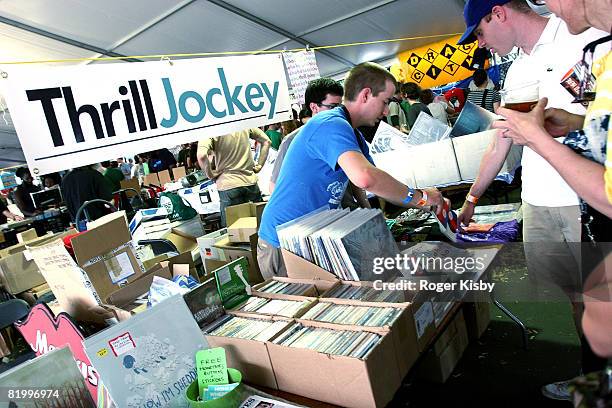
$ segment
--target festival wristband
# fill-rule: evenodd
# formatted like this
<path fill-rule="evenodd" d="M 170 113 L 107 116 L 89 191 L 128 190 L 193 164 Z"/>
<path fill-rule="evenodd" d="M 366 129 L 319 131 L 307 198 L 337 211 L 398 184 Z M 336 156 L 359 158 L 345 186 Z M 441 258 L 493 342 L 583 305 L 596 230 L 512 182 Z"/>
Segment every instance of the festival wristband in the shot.
<path fill-rule="evenodd" d="M 426 191 L 422 190 L 420 190 L 422 195 L 421 199 L 419 201 L 416 205 L 420 207 L 422 207 L 426 205 L 427 204 L 428 196 Z"/>
<path fill-rule="evenodd" d="M 470 202 L 471 203 L 476 205 L 479 199 L 479 198 L 473 195 L 468 193 L 468 195 L 466 197 L 466 201 Z"/>
<path fill-rule="evenodd" d="M 415 192 L 415 190 L 409 187 L 408 188 L 408 192 L 406 198 L 401 202 L 404 204 L 408 204 L 411 202 Z"/>

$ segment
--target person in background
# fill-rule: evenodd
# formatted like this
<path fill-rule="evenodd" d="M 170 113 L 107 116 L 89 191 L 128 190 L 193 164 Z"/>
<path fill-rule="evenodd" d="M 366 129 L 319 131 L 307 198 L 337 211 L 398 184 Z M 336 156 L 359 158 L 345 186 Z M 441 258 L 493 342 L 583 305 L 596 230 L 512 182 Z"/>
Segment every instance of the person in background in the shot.
<path fill-rule="evenodd" d="M 187 158 L 187 169 L 189 169 L 196 170 L 200 168 L 199 165 L 197 157 L 198 143 L 196 142 L 191 142 L 189 150 L 189 154 Z"/>
<path fill-rule="evenodd" d="M 297 126 L 295 120 L 288 120 L 290 121 L 285 121 L 281 123 L 281 131 L 283 138 L 285 137 L 297 129 Z"/>
<path fill-rule="evenodd" d="M 500 105 L 501 99 L 500 93 L 488 84 L 492 83 L 488 77 L 487 72 L 483 69 L 477 69 L 473 75 L 473 79 L 470 85 L 473 83 L 473 87 L 471 86 L 467 96 L 467 100 L 491 112 L 495 112 Z"/>
<path fill-rule="evenodd" d="M 131 175 L 132 179 L 136 177 L 139 183 L 139 185 L 142 185 L 144 181 L 145 172 L 144 171 L 144 164 L 143 166 L 144 161 L 146 161 L 143 155 L 139 154 L 134 156 L 136 161 L 132 168 Z"/>
<path fill-rule="evenodd" d="M 113 192 L 115 192 L 121 189 L 120 181 L 124 180 L 124 176 L 122 172 L 118 168 L 118 163 L 115 161 L 105 161 L 100 163 L 103 168 L 105 169 L 103 175 L 108 182 Z"/>
<path fill-rule="evenodd" d="M 309 108 L 305 106 L 300 110 L 299 115 L 300 127 L 306 124 L 308 120 L 312 117 L 312 113 Z"/>
<path fill-rule="evenodd" d="M 401 105 L 403 101 L 402 93 L 400 89 L 397 89 L 396 92 L 390 102 L 389 107 L 389 113 L 387 116 L 387 123 L 392 126 L 399 130 L 404 132 L 408 132 L 409 128 L 407 120 L 407 115 L 404 109 Z"/>
<path fill-rule="evenodd" d="M 90 166 L 83 166 L 72 170 L 66 174 L 62 180 L 61 187 L 62 196 L 74 223 L 78 210 L 85 201 L 97 199 L 102 199 L 108 201 L 112 200 L 113 194 L 109 180 Z M 110 212 L 102 203 L 93 203 L 86 208 L 92 221 Z"/>
<path fill-rule="evenodd" d="M 455 87 L 445 92 L 444 95 L 445 99 L 454 107 L 455 113 L 460 113 L 463 108 L 465 104 L 466 98 L 464 89 Z"/>
<path fill-rule="evenodd" d="M 187 158 L 189 157 L 190 149 L 190 145 L 191 144 L 188 143 L 181 145 L 181 149 L 178 154 L 177 162 L 177 166 L 181 167 L 187 167 Z"/>
<path fill-rule="evenodd" d="M 59 186 L 61 182 L 61 178 L 58 173 L 51 173 L 47 174 L 42 177 L 44 189 L 57 188 L 59 188 Z"/>
<path fill-rule="evenodd" d="M 544 109 L 546 101 L 542 99 L 530 113 L 521 113 L 500 109 L 499 113 L 506 118 L 507 123 L 495 122 L 493 126 L 501 130 L 505 137 L 511 138 L 513 142 L 530 147 L 550 163 L 577 193 L 584 202 L 582 208 L 590 222 L 591 233 L 599 234 L 600 242 L 612 242 L 610 220 L 612 216 L 612 126 L 610 122 L 612 111 L 612 54 L 609 39 L 596 47 L 607 48 L 607 53 L 592 64 L 592 71 L 596 79 L 595 98 L 590 104 L 585 116 L 573 114 L 561 109 Z M 612 253 L 608 253 L 604 260 L 588 277 L 584 286 L 584 294 L 593 300 L 584 302 L 584 313 L 582 319 L 583 331 L 594 352 L 602 357 L 612 358 L 612 302 L 610 298 L 610 286 L 612 282 Z M 545 3 L 551 11 L 565 21 L 571 34 L 579 34 L 592 27 L 609 33 L 612 24 L 612 2 L 604 0 L 581 1 L 573 0 L 550 0 Z M 592 148 L 575 150 L 574 143 L 557 143 L 554 138 L 571 132 L 565 140 L 576 138 Z"/>
<path fill-rule="evenodd" d="M 0 199 L 0 224 L 5 224 L 9 219 L 15 221 L 20 221 L 24 219 L 22 216 L 13 213 L 9 211 L 9 210 L 3 199 Z"/>
<path fill-rule="evenodd" d="M 478 40 L 479 47 L 493 49 L 500 55 L 506 55 L 517 45 L 520 49 L 519 55 L 508 69 L 504 84 L 505 89 L 512 89 L 531 81 L 539 80 L 539 93 L 542 98 L 547 96 L 550 108 L 563 109 L 582 116 L 585 111 L 583 105 L 572 103 L 574 98 L 561 84 L 562 77 L 583 57 L 583 46 L 607 34 L 590 29 L 579 35 L 573 35 L 563 21 L 554 15 L 549 18 L 539 15 L 523 0 L 468 0 L 463 11 L 467 29 L 458 44 L 466 44 Z M 554 167 L 530 147 L 524 147 L 522 158 L 522 188 L 523 238 L 529 278 L 536 282 L 543 281 L 561 286 L 572 300 L 573 316 L 581 343 L 582 369 L 586 372 L 599 370 L 605 363 L 594 354 L 581 331 L 582 304 L 576 301 L 575 292 L 582 283 L 580 272 L 581 259 L 579 244 L 581 240 L 580 209 L 577 195 Z M 477 202 L 498 173 L 512 146 L 512 139 L 499 132 L 483 156 L 478 175 L 458 216 L 459 225 L 468 225 Z M 567 380 L 542 386 L 543 395 L 552 399 L 570 400 Z M 572 8 L 572 12 L 582 11 L 584 4 Z M 549 139 L 552 143 L 562 144 L 562 140 Z"/>
<path fill-rule="evenodd" d="M 268 125 L 266 130 L 265 133 L 268 137 L 271 143 L 271 148 L 275 150 L 278 150 L 282 140 L 282 133 L 278 130 L 282 127 L 280 123 L 276 123 L 274 124 Z"/>
<path fill-rule="evenodd" d="M 262 202 L 261 192 L 257 183 L 257 174 L 263 166 L 267 158 L 270 145 L 270 141 L 265 133 L 258 128 L 252 128 L 220 136 L 206 139 L 198 142 L 197 158 L 202 169 L 210 179 L 215 181 L 219 194 L 220 200 L 221 226 L 226 227 L 225 207 L 248 202 Z M 253 161 L 250 145 L 251 138 L 262 145 L 257 164 Z"/>
<path fill-rule="evenodd" d="M 166 148 L 162 148 L 151 152 L 149 158 L 148 164 L 149 170 L 152 173 L 170 169 L 175 167 L 177 162 L 172 153 Z"/>
<path fill-rule="evenodd" d="M 421 90 L 420 86 L 413 82 L 409 82 L 401 85 L 401 92 L 404 100 L 402 105 L 407 112 L 407 121 L 409 128 L 413 127 L 416 120 L 421 112 L 424 112 L 431 116 L 431 113 L 428 107 L 420 101 L 421 94 Z"/>
<path fill-rule="evenodd" d="M 421 91 L 421 102 L 426 104 L 431 113 L 433 117 L 437 119 L 441 122 L 447 125 L 449 124 L 448 118 L 448 114 L 454 114 L 455 112 L 454 108 L 448 104 L 443 96 L 439 97 L 438 101 L 434 100 L 436 99 L 433 92 L 429 89 Z"/>
<path fill-rule="evenodd" d="M 117 158 L 118 168 L 122 173 L 124 175 L 124 179 L 126 179 L 126 180 L 131 178 L 131 166 L 127 163 L 123 157 Z"/>
<path fill-rule="evenodd" d="M 36 209 L 30 193 L 41 191 L 41 188 L 33 184 L 33 178 L 28 168 L 22 167 L 15 172 L 15 176 L 20 178 L 22 182 L 16 189 L 14 195 L 15 203 L 24 216 L 29 217 L 36 215 L 41 211 Z"/>

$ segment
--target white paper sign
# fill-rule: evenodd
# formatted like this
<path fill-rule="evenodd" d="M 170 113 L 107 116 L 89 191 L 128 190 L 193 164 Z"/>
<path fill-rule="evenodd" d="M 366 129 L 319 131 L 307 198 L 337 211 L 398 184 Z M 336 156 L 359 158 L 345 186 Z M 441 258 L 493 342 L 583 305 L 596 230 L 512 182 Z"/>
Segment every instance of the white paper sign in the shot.
<path fill-rule="evenodd" d="M 162 61 L 104 64 L 64 67 L 26 67 L 22 66 L 2 67 L 9 75 L 0 81 L 23 150 L 32 173 L 39 175 L 114 158 L 122 151 L 143 152 L 225 134 L 247 128 L 284 121 L 291 118 L 291 107 L 281 55 L 260 55 L 218 58 L 183 59 L 171 62 Z"/>
<path fill-rule="evenodd" d="M 290 82 L 297 100 L 300 104 L 304 104 L 305 91 L 309 81 L 320 77 L 320 75 L 315 56 L 314 51 L 302 51 L 298 52 L 289 52 L 283 53 L 286 66 Z"/>

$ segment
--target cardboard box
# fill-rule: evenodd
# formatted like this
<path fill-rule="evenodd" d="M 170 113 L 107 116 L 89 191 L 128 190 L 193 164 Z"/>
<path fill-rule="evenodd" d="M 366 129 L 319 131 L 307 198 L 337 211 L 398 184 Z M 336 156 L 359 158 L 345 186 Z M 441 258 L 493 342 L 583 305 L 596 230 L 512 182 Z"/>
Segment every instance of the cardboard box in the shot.
<path fill-rule="evenodd" d="M 464 302 L 463 307 L 464 314 L 469 340 L 471 341 L 479 339 L 485 331 L 490 322 L 490 294 L 481 291 L 477 291 L 472 302 Z"/>
<path fill-rule="evenodd" d="M 130 191 L 126 192 L 127 198 L 131 198 L 135 196 L 140 193 L 140 186 L 139 182 L 138 177 L 133 177 L 133 178 L 121 180 L 120 183 L 121 189 L 132 189 L 136 190 L 137 193 L 133 192 L 135 191 Z"/>
<path fill-rule="evenodd" d="M 268 342 L 267 347 L 279 390 L 342 406 L 360 408 L 384 407 L 391 401 L 401 382 L 393 341 L 389 335 L 384 335 L 378 345 L 363 359 L 321 353 L 313 350 L 283 346 Z M 331 327 L 310 321 L 306 326 L 317 327 Z M 336 326 L 336 330 L 344 330 L 346 327 Z"/>
<path fill-rule="evenodd" d="M 174 233 L 170 231 L 163 235 L 163 239 L 167 239 L 173 243 L 177 249 L 179 253 L 190 252 L 196 248 L 197 248 L 197 244 L 196 240 L 185 237 Z"/>
<path fill-rule="evenodd" d="M 223 250 L 228 261 L 233 261 L 241 257 L 245 257 L 247 259 L 249 271 L 249 281 L 252 286 L 263 281 L 256 258 L 257 234 L 255 234 L 250 237 L 250 244 L 244 244 L 230 243 L 228 238 L 221 239 L 214 244 L 215 247 Z"/>
<path fill-rule="evenodd" d="M 4 249 L 2 258 L 0 260 L 0 282 L 7 291 L 12 294 L 17 294 L 46 283 L 44 278 L 37 266 L 30 256 L 26 246 L 35 246 L 42 245 L 57 239 L 62 239 L 66 236 L 76 233 L 75 229 L 70 229 L 62 233 L 54 234 L 49 234 Z"/>
<path fill-rule="evenodd" d="M 16 234 L 16 236 L 18 243 L 22 243 L 36 239 L 38 236 L 36 230 L 33 228 L 24 231 Z"/>
<path fill-rule="evenodd" d="M 393 303 L 371 302 L 361 302 L 356 300 L 328 298 L 324 300 L 319 300 L 319 303 L 331 303 L 341 305 L 349 305 L 369 307 L 392 307 L 401 309 L 401 312 L 390 326 L 362 326 L 346 325 L 339 323 L 332 323 L 316 322 L 323 324 L 331 324 L 334 326 L 343 327 L 349 330 L 365 331 L 369 331 L 386 334 L 390 332 L 390 335 L 393 340 L 394 348 L 396 354 L 395 359 L 398 366 L 400 377 L 403 379 L 415 362 L 420 354 L 415 330 L 415 325 L 412 311 L 411 304 L 407 303 L 401 304 Z M 314 322 L 314 320 L 306 320 L 299 317 L 295 320 L 304 323 Z M 308 309 L 314 306 L 314 302 Z"/>
<path fill-rule="evenodd" d="M 128 311 L 139 305 L 133 303 L 134 300 L 148 292 L 153 281 L 154 276 L 159 276 L 171 280 L 173 276 L 171 270 L 168 266 L 162 267 L 161 266 L 152 269 L 131 282 L 112 293 L 105 299 L 105 303 L 113 305 Z"/>
<path fill-rule="evenodd" d="M 172 168 L 172 180 L 177 181 L 181 180 L 179 179 L 186 176 L 186 172 L 185 167 L 179 166 L 181 167 L 178 167 Z"/>
<path fill-rule="evenodd" d="M 171 182 L 172 180 L 170 173 L 168 170 L 164 170 L 157 173 L 159 180 L 160 184 L 163 186 L 166 184 Z"/>
<path fill-rule="evenodd" d="M 227 229 L 230 242 L 249 242 L 250 236 L 257 233 L 258 229 L 257 221 L 256 217 L 244 217 L 239 219 L 230 225 Z"/>
<path fill-rule="evenodd" d="M 211 348 L 218 347 L 222 347 L 226 350 L 227 362 L 228 366 L 237 369 L 242 373 L 244 381 L 257 385 L 273 389 L 279 389 L 278 385 L 266 343 L 260 341 L 231 337 L 213 336 L 205 333 L 206 339 Z M 276 318 L 275 320 L 286 320 L 288 325 L 293 321 L 289 319 Z M 262 315 L 261 319 L 266 320 L 273 320 L 268 317 Z"/>
<path fill-rule="evenodd" d="M 497 130 L 490 130 L 453 138 L 452 140 L 461 177 L 465 181 L 471 181 L 475 180 L 479 170 L 481 159 L 488 148 L 492 139 L 496 137 Z M 513 170 L 520 163 L 522 155 L 522 146 L 513 145 L 499 173 L 507 173 Z"/>
<path fill-rule="evenodd" d="M 337 276 L 327 271 L 315 264 L 291 252 L 281 248 L 284 263 L 286 267 L 288 277 L 295 279 L 302 279 L 325 280 L 334 282 L 338 280 Z"/>
<path fill-rule="evenodd" d="M 225 228 L 212 232 L 196 239 L 200 250 L 201 257 L 204 261 L 204 259 L 209 259 L 223 261 L 227 260 L 225 254 L 223 250 L 214 246 L 215 243 L 224 239 L 228 237 L 227 230 L 228 229 Z"/>
<path fill-rule="evenodd" d="M 157 186 L 161 186 L 159 178 L 157 173 L 151 173 L 144 176 L 144 178 L 143 185 L 146 186 L 153 185 Z"/>
<path fill-rule="evenodd" d="M 227 225 L 231 225 L 239 219 L 245 217 L 255 217 L 257 221 L 258 226 L 266 204 L 265 202 L 255 203 L 250 202 L 237 205 L 226 207 L 225 211 L 226 213 L 226 217 Z"/>
<path fill-rule="evenodd" d="M 230 260 L 221 261 L 212 259 L 204 259 L 203 262 L 204 268 L 206 275 L 207 276 L 213 272 L 215 270 L 231 262 Z"/>
<path fill-rule="evenodd" d="M 440 383 L 444 383 L 452 373 L 456 365 L 459 361 L 469 342 L 463 312 L 460 310 L 452 321 L 448 326 L 445 333 L 441 335 L 428 353 L 424 357 L 418 369 L 418 373 L 419 377 L 432 381 Z"/>
<path fill-rule="evenodd" d="M 125 218 L 118 216 L 114 213 L 97 220 L 101 223 L 94 228 L 73 238 L 72 243 L 77 263 L 85 270 L 100 298 L 104 299 L 124 285 L 131 282 L 145 273 L 144 268 L 136 257 L 131 242 L 131 238 Z"/>

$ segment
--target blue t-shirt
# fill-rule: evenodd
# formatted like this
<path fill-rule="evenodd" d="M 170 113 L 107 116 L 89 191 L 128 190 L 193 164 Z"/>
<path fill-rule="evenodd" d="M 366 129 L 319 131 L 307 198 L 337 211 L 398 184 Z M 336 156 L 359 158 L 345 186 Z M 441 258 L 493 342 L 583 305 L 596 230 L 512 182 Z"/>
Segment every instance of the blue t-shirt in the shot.
<path fill-rule="evenodd" d="M 361 152 L 373 164 L 364 138 L 354 130 L 345 115 L 342 107 L 319 113 L 309 120 L 292 142 L 287 152 L 273 193 L 264 210 L 258 236 L 276 247 L 280 246 L 276 230 L 277 226 L 285 223 L 327 205 L 331 208 L 339 208 L 349 178 L 337 163 L 338 157 L 348 151 Z"/>

